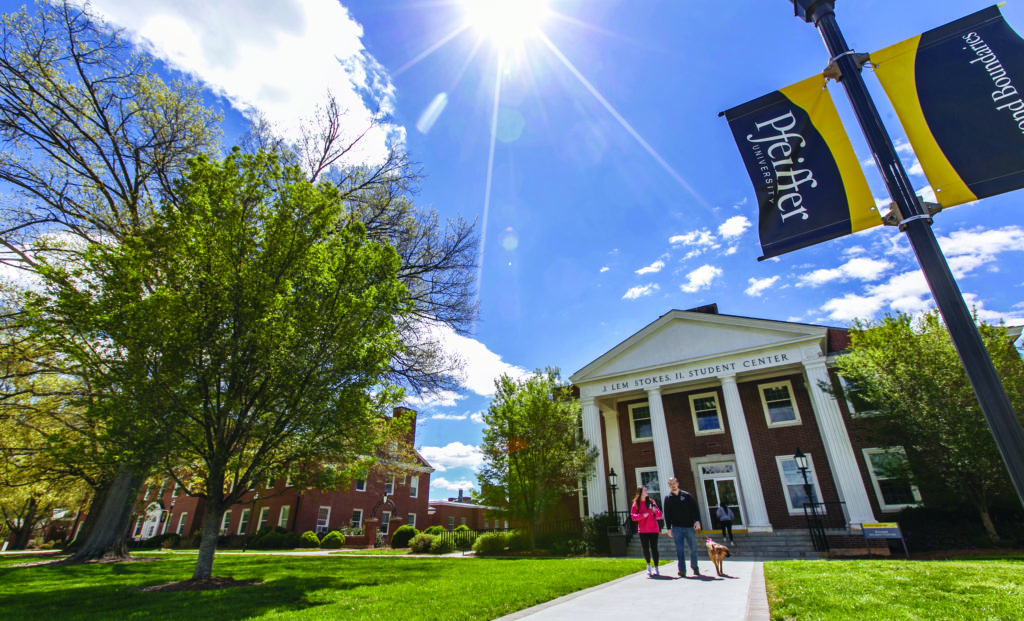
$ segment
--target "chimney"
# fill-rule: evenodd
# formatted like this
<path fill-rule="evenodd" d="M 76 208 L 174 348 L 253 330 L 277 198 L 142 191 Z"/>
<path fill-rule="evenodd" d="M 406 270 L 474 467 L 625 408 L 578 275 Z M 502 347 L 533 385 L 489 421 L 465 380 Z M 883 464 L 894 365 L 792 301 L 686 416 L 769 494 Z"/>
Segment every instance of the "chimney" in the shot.
<path fill-rule="evenodd" d="M 458 491 L 458 502 L 463 502 L 464 499 L 463 494 L 463 490 L 460 488 Z"/>

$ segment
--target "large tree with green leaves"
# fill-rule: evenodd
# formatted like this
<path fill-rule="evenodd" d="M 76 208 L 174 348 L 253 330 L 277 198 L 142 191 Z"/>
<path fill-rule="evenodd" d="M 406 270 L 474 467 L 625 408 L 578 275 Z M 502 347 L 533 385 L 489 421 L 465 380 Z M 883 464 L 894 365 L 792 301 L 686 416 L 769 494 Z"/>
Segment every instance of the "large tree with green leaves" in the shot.
<path fill-rule="evenodd" d="M 484 463 L 478 475 L 481 503 L 497 508 L 499 515 L 526 524 L 531 543 L 535 545 L 535 530 L 547 512 L 558 504 L 567 492 L 577 489 L 579 480 L 591 474 L 597 457 L 597 450 L 584 439 L 580 422 L 581 409 L 569 386 L 563 383 L 557 370 L 548 369 L 518 381 L 504 374 L 496 380 L 496 394 L 484 418 L 485 427 L 482 448 Z"/>
<path fill-rule="evenodd" d="M 851 342 L 848 354 L 838 357 L 837 370 L 878 413 L 865 428 L 879 439 L 892 445 L 902 444 L 909 460 L 909 469 L 894 468 L 887 476 L 908 477 L 921 487 L 927 498 L 968 505 L 975 510 L 989 535 L 996 539 L 997 534 L 989 512 L 997 497 L 1013 495 L 1008 473 L 946 329 L 935 310 L 916 319 L 904 314 L 886 317 L 878 322 L 856 323 L 850 333 Z M 980 323 L 979 330 L 1018 415 L 1024 412 L 1024 362 L 1004 328 Z"/>
<path fill-rule="evenodd" d="M 392 247 L 368 240 L 363 225 L 346 219 L 344 206 L 334 185 L 309 183 L 298 169 L 282 167 L 271 154 L 242 155 L 237 151 L 218 163 L 202 156 L 192 161 L 186 174 L 160 208 L 153 226 L 115 246 L 93 245 L 80 272 L 54 265 L 64 276 L 53 280 L 92 280 L 93 287 L 54 287 L 36 301 L 40 316 L 73 323 L 108 355 L 106 376 L 113 406 L 147 425 L 174 445 L 163 466 L 189 494 L 205 499 L 201 547 L 193 578 L 210 578 L 220 522 L 225 509 L 241 500 L 252 486 L 291 463 L 353 463 L 374 451 L 386 429 L 384 415 L 401 394 L 385 381 L 389 361 L 400 346 L 395 321 L 409 310 L 406 288 L 395 278 L 401 261 Z"/>

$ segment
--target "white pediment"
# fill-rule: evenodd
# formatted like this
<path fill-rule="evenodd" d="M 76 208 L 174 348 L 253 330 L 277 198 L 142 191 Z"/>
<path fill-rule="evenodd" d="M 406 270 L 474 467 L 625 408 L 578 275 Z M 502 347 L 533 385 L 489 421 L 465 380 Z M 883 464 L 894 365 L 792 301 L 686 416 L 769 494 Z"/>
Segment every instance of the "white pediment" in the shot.
<path fill-rule="evenodd" d="M 827 327 L 696 312 L 674 310 L 661 317 L 572 375 L 570 379 L 577 384 L 713 358 L 760 351 L 815 339 L 825 339 Z"/>

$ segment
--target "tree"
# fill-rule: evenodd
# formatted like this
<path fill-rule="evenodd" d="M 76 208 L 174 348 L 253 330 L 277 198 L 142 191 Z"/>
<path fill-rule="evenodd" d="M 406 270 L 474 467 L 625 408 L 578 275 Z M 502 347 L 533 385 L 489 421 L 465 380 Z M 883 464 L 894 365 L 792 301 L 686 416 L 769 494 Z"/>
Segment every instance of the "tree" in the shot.
<path fill-rule="evenodd" d="M 478 477 L 481 503 L 498 508 L 501 516 L 526 523 L 531 546 L 535 545 L 535 529 L 547 511 L 558 504 L 565 494 L 578 488 L 578 481 L 592 473 L 598 451 L 583 438 L 581 426 L 581 408 L 567 385 L 563 384 L 557 370 L 548 369 L 519 381 L 503 374 L 496 382 L 496 395 L 484 417 L 485 426 L 482 449 L 485 461 Z"/>
<path fill-rule="evenodd" d="M 151 70 L 149 58 L 137 52 L 86 10 L 66 1 L 58 4 L 41 3 L 30 13 L 25 11 L 5 16 L 0 24 L 0 185 L 10 198 L 0 213 L 0 263 L 25 272 L 37 283 L 57 273 L 44 269 L 57 260 L 75 263 L 89 244 L 116 244 L 150 226 L 159 193 L 184 169 L 186 158 L 215 147 L 219 118 L 203 107 L 199 88 L 185 83 L 166 84 Z M 75 556 L 82 561 L 103 556 L 125 556 L 123 541 L 134 493 L 146 474 L 154 451 L 136 449 L 147 442 L 147 428 L 122 429 L 99 442 L 97 434 L 112 428 L 100 415 L 115 416 L 121 413 L 103 405 L 106 396 L 97 390 L 105 369 L 88 342 L 78 341 L 75 355 L 54 356 L 50 347 L 21 347 L 17 351 L 42 353 L 43 359 L 28 359 L 19 377 L 30 382 L 33 376 L 61 375 L 78 379 L 77 395 L 90 405 L 87 414 L 72 408 L 61 410 L 73 416 L 65 427 L 69 434 L 82 433 L 83 438 L 49 446 L 71 459 L 64 464 L 71 469 L 88 458 L 70 447 L 91 446 L 104 454 L 92 485 L 97 489 L 83 533 L 92 535 Z M 17 335 L 4 343 L 21 343 L 27 328 L 18 303 L 3 309 Z M 68 345 L 80 337 L 72 328 L 49 337 Z M 83 283 L 65 282 L 61 286 L 75 286 Z"/>
<path fill-rule="evenodd" d="M 888 316 L 876 323 L 857 322 L 851 331 L 849 353 L 837 359 L 837 370 L 880 415 L 871 419 L 870 432 L 890 445 L 902 442 L 909 461 L 909 469 L 894 463 L 885 475 L 910 478 L 932 498 L 938 497 L 955 504 L 966 504 L 975 510 L 990 537 L 998 538 L 989 512 L 995 499 L 1012 491 L 1006 468 L 947 332 L 935 310 L 915 320 L 907 314 Z M 1002 327 L 980 324 L 979 330 L 1018 415 L 1024 411 L 1024 362 Z"/>
<path fill-rule="evenodd" d="M 111 404 L 174 443 L 162 466 L 187 493 L 205 500 L 201 545 L 193 579 L 210 578 L 221 519 L 225 510 L 245 497 L 252 486 L 291 463 L 338 463 L 342 466 L 322 470 L 343 480 L 346 464 L 357 463 L 391 433 L 385 413 L 401 394 L 385 381 L 388 362 L 400 345 L 395 321 L 409 310 L 406 289 L 396 278 L 400 260 L 392 247 L 369 241 L 361 224 L 346 222 L 338 191 L 330 184 L 311 185 L 296 168 L 281 167 L 271 154 L 244 155 L 236 151 L 220 162 L 196 157 L 147 230 L 115 247 L 96 245 L 88 250 L 83 268 L 65 278 L 93 278 L 93 288 L 60 288 L 39 299 L 47 316 L 63 318 L 104 345 L 108 387 L 118 386 Z"/>

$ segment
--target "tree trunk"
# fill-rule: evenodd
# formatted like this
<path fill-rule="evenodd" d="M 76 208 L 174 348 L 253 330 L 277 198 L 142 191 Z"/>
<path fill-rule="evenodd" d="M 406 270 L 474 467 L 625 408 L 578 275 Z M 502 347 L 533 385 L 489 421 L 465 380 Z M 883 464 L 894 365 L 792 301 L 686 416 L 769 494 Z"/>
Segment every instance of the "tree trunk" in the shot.
<path fill-rule="evenodd" d="M 989 511 L 987 507 L 982 506 L 978 508 L 982 523 L 989 537 L 994 541 L 999 539 L 998 534 L 990 515 Z"/>
<path fill-rule="evenodd" d="M 27 546 L 34 528 L 36 516 L 37 502 L 35 498 L 31 497 L 22 516 L 20 528 L 15 529 L 11 529 L 15 536 L 10 550 L 24 550 Z"/>
<path fill-rule="evenodd" d="M 69 554 L 75 554 L 81 549 L 84 543 L 90 540 L 92 532 L 102 513 L 102 508 L 108 497 L 111 485 L 110 481 L 103 481 L 95 488 L 86 516 L 79 533 L 65 551 Z"/>
<path fill-rule="evenodd" d="M 100 491 L 90 508 L 87 526 L 94 510 L 98 513 L 88 533 L 75 553 L 68 560 L 72 562 L 83 562 L 104 559 L 125 559 L 129 557 L 125 538 L 138 492 L 145 479 L 144 475 L 121 471 L 106 491 L 106 497 L 100 506 L 96 502 L 100 496 Z"/>
<path fill-rule="evenodd" d="M 212 577 L 212 570 L 219 532 L 220 525 L 224 511 L 223 504 L 212 498 L 208 498 L 204 513 L 201 534 L 201 542 L 192 579 L 202 579 Z"/>

